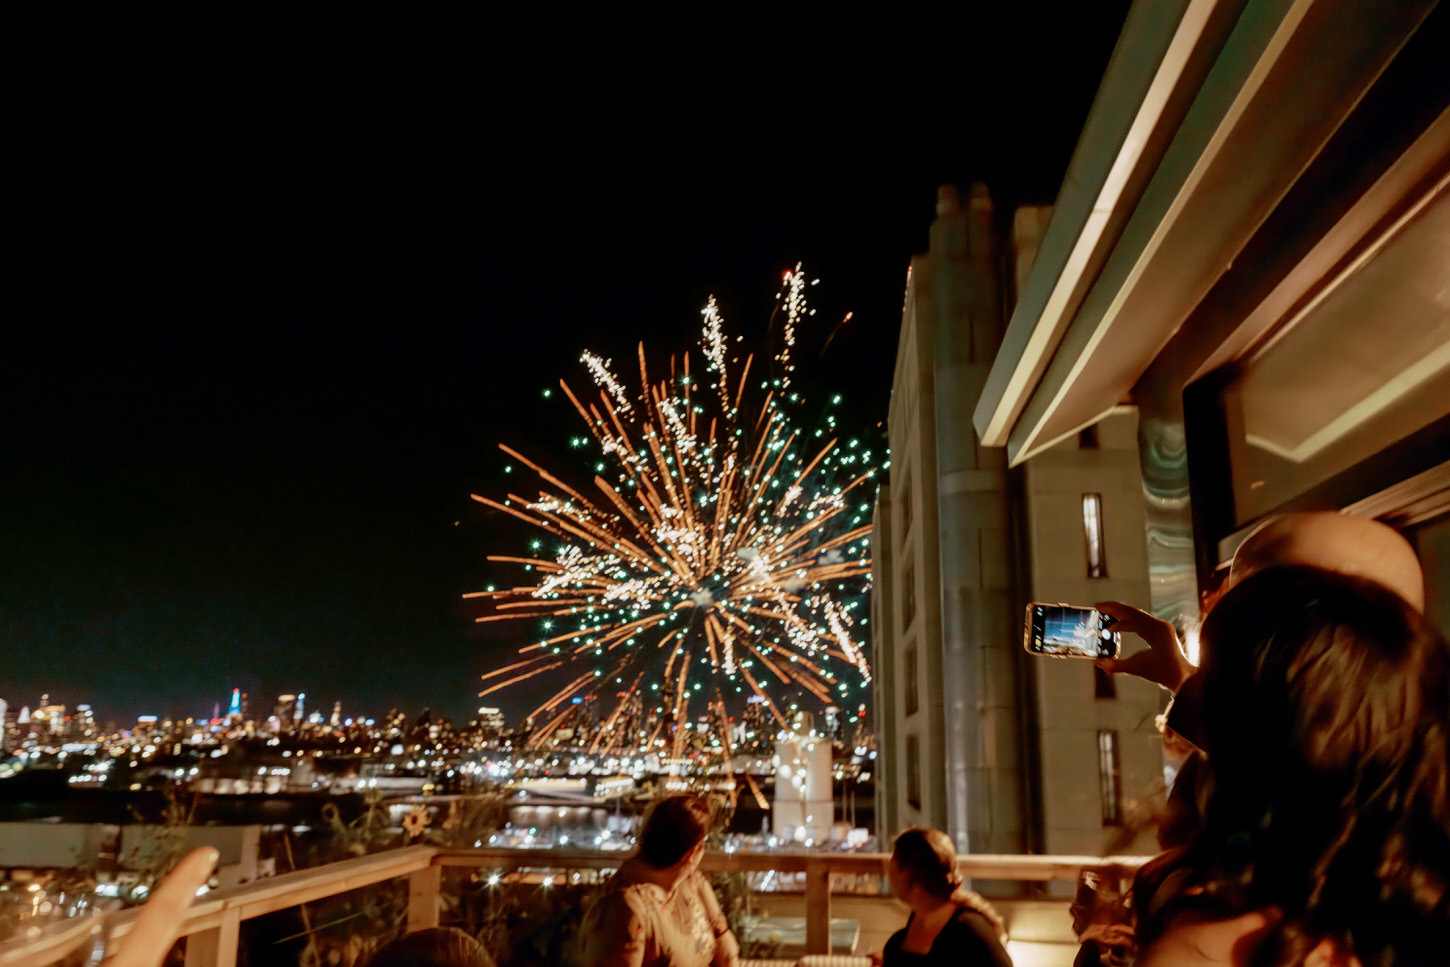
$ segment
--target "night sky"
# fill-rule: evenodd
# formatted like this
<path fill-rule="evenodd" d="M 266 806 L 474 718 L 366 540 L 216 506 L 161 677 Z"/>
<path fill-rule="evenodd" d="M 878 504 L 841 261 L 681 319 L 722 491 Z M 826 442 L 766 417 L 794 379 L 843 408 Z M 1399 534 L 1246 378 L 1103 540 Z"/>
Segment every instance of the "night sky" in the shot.
<path fill-rule="evenodd" d="M 483 557 L 522 549 L 524 535 L 468 497 L 504 494 L 502 441 L 564 469 L 580 465 L 563 443 L 583 427 L 548 386 L 588 383 L 577 356 L 585 347 L 627 361 L 642 338 L 658 353 L 691 345 L 706 296 L 715 293 L 734 332 L 761 337 L 781 274 L 799 260 L 822 282 L 810 292 L 822 326 L 855 312 L 824 355 L 808 355 L 815 385 L 847 394 L 863 434 L 885 418 L 906 267 L 925 242 L 938 184 L 986 180 L 1002 202 L 1052 199 L 1122 21 L 1123 4 L 1100 4 L 1077 20 L 1022 15 L 925 70 L 870 84 L 841 62 L 811 87 L 753 99 L 668 84 L 578 83 L 568 95 L 492 85 L 482 73 L 464 87 L 421 76 L 353 86 L 320 82 L 275 94 L 235 84 L 172 84 L 160 95 L 98 82 L 73 103 L 48 102 L 13 117 L 0 134 L 7 168 L 0 201 L 0 699 L 34 706 L 43 691 L 125 725 L 139 713 L 206 715 L 240 686 L 264 709 L 279 692 L 307 692 L 309 708 L 369 714 L 426 707 L 467 720 L 479 675 L 510 655 L 512 639 L 459 595 L 509 577 Z M 516 713 L 528 695 L 489 697 Z"/>

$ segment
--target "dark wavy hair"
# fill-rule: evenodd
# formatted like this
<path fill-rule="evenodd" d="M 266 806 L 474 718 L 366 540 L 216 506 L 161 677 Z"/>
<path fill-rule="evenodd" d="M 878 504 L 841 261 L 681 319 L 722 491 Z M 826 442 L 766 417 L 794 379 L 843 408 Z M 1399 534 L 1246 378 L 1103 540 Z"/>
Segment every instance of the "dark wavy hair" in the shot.
<path fill-rule="evenodd" d="M 496 967 L 496 963 L 480 943 L 462 930 L 450 927 L 440 927 L 421 930 L 396 939 L 375 953 L 366 963 L 366 967 Z"/>
<path fill-rule="evenodd" d="M 1210 613 L 1201 631 L 1205 762 L 1199 794 L 1201 818 L 1185 843 L 1140 874 L 1136 890 L 1141 944 L 1152 942 L 1182 913 L 1224 920 L 1254 911 L 1280 912 L 1252 954 L 1251 967 L 1296 966 L 1324 939 L 1371 967 L 1444 964 L 1450 928 L 1450 800 L 1446 800 L 1450 725 L 1450 647 L 1426 619 L 1391 591 L 1362 579 L 1308 567 L 1278 567 L 1259 572 L 1227 593 Z"/>
<path fill-rule="evenodd" d="M 638 842 L 638 855 L 650 866 L 656 869 L 666 869 L 675 865 L 708 836 L 711 829 L 711 809 L 700 796 L 686 794 L 668 797 L 657 801 L 644 817 Z"/>

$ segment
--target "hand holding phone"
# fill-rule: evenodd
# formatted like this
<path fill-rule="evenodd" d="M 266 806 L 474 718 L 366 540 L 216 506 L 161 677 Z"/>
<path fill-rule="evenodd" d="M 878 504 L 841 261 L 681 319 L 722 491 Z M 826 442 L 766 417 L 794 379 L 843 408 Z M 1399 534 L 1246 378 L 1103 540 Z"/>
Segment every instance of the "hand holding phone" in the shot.
<path fill-rule="evenodd" d="M 1197 669 L 1188 662 L 1173 625 L 1138 608 L 1119 602 L 1100 602 L 1095 606 L 1098 610 L 1117 619 L 1119 631 L 1136 635 L 1148 645 L 1147 650 L 1137 652 L 1124 658 L 1107 662 L 1103 666 L 1109 673 L 1134 675 L 1177 693 L 1184 683 Z"/>
<path fill-rule="evenodd" d="M 1094 608 L 1058 604 L 1032 603 L 1027 606 L 1024 646 L 1028 652 L 1049 657 L 1080 658 L 1096 660 L 1117 658 L 1120 645 L 1120 635 L 1110 629 L 1117 619 Z"/>

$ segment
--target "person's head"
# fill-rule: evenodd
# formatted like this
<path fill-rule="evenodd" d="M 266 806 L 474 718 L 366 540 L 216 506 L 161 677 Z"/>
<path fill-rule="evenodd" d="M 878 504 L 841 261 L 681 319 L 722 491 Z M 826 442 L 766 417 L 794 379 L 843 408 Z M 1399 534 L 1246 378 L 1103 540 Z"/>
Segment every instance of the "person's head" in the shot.
<path fill-rule="evenodd" d="M 898 897 L 907 901 L 910 890 L 916 889 L 935 901 L 948 901 L 963 882 L 956 865 L 957 855 L 951 839 L 942 831 L 928 828 L 913 828 L 904 831 L 895 840 L 889 866 L 891 886 Z"/>
<path fill-rule="evenodd" d="M 449 927 L 420 930 L 403 936 L 386 945 L 366 961 L 366 967 L 496 967 L 496 963 L 479 942 L 461 930 Z"/>
<path fill-rule="evenodd" d="M 1411 604 L 1379 582 L 1317 568 L 1276 566 L 1252 574 L 1225 593 L 1202 626 L 1202 739 L 1207 753 L 1201 797 L 1202 817 L 1176 864 L 1189 878 L 1177 901 L 1150 913 L 1145 935 L 1150 937 L 1173 915 L 1195 906 L 1221 918 L 1269 908 L 1282 912 L 1255 964 L 1298 963 L 1321 939 L 1332 939 L 1368 963 L 1380 952 L 1400 949 L 1450 925 L 1444 902 L 1450 895 L 1450 797 L 1447 793 L 1447 757 L 1450 747 L 1450 647 Z"/>
<path fill-rule="evenodd" d="M 1424 580 L 1419 560 L 1410 544 L 1400 534 L 1379 521 L 1332 512 L 1292 513 L 1271 519 L 1257 528 L 1244 540 L 1235 553 L 1224 588 L 1225 594 L 1251 577 L 1271 568 L 1300 566 L 1316 568 L 1373 582 L 1401 596 L 1415 611 L 1424 611 Z M 1193 674 L 1177 689 L 1174 720 L 1187 730 L 1186 737 L 1196 745 L 1201 745 L 1197 724 L 1204 706 L 1202 674 Z M 1216 646 L 1200 634 L 1200 655 Z M 1217 647 L 1231 646 L 1220 640 Z"/>
<path fill-rule="evenodd" d="M 644 818 L 638 840 L 638 856 L 649 866 L 657 870 L 670 869 L 686 862 L 698 863 L 711 827 L 711 810 L 704 800 L 695 795 L 676 795 L 655 802 Z"/>
<path fill-rule="evenodd" d="M 1379 521 L 1332 512 L 1286 514 L 1268 521 L 1252 532 L 1237 549 L 1231 564 L 1228 582 L 1229 588 L 1269 567 L 1298 565 L 1316 567 L 1373 581 L 1399 594 L 1419 612 L 1424 609 L 1424 581 L 1420 563 L 1411 545 L 1399 533 Z"/>

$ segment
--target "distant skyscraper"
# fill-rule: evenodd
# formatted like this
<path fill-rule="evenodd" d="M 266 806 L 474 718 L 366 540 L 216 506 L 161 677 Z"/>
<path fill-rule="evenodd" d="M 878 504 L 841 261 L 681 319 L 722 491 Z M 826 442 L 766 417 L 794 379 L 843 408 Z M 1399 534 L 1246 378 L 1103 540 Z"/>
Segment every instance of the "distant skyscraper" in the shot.
<path fill-rule="evenodd" d="M 297 696 L 290 694 L 279 695 L 275 708 L 274 713 L 280 731 L 289 731 L 295 721 L 299 706 Z"/>
<path fill-rule="evenodd" d="M 239 689 L 233 689 L 228 712 L 228 718 L 242 718 L 242 697 Z"/>
<path fill-rule="evenodd" d="M 329 725 L 335 728 L 341 725 L 341 705 L 340 701 L 336 701 L 329 721 Z"/>
<path fill-rule="evenodd" d="M 0 752 L 4 752 L 7 748 L 8 734 L 8 725 L 7 721 L 8 705 L 5 700 L 0 699 Z"/>

